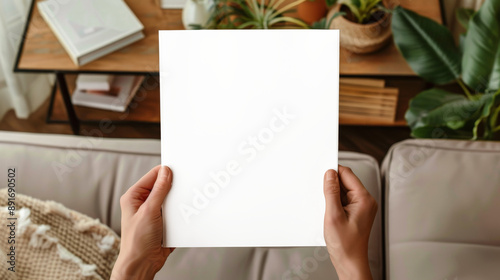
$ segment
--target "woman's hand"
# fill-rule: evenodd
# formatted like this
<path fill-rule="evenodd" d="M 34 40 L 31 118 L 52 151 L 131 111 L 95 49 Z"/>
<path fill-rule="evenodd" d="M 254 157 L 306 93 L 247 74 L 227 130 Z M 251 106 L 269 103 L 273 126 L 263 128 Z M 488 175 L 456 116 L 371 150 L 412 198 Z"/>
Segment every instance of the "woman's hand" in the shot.
<path fill-rule="evenodd" d="M 121 239 L 120 252 L 112 272 L 111 279 L 153 279 L 155 274 L 162 268 L 168 256 L 173 252 L 174 248 L 162 248 L 163 228 L 163 222 L 161 209 L 163 202 L 171 188 L 172 176 L 171 170 L 165 166 L 156 166 L 144 176 L 135 184 L 121 197 L 120 202 L 122 212 L 121 223 Z"/>
<path fill-rule="evenodd" d="M 353 172 L 349 168 L 339 165 L 339 174 L 333 170 L 329 170 L 325 173 L 324 184 L 324 191 L 326 203 L 326 210 L 324 224 L 324 233 L 328 251 L 332 262 L 336 269 L 339 279 L 359 280 L 372 279 L 368 261 L 368 243 L 371 229 L 377 210 L 377 203 Z"/>

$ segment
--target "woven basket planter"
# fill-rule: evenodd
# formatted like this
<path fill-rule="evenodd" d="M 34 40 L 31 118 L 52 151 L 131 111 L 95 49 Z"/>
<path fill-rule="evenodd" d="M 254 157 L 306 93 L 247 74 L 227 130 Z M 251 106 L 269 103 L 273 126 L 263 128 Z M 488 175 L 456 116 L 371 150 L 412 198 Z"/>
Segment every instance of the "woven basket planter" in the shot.
<path fill-rule="evenodd" d="M 343 16 L 339 16 L 332 21 L 329 28 L 332 29 L 340 29 L 340 45 L 344 48 L 352 52 L 361 54 L 374 52 L 382 48 L 390 41 L 392 33 L 391 28 L 391 15 L 388 13 L 384 13 L 383 17 L 375 22 L 367 24 L 358 24 L 347 19 Z M 327 17 L 328 19 L 336 12 L 340 12 L 341 5 L 335 5 L 330 11 Z M 390 4 L 389 1 L 384 1 L 384 6 L 389 8 Z"/>

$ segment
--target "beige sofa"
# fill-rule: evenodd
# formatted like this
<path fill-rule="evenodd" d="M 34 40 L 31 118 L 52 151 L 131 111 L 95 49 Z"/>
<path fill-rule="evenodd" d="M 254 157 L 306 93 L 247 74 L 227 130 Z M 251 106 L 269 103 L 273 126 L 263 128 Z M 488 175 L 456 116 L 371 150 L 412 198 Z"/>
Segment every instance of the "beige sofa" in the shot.
<path fill-rule="evenodd" d="M 369 258 L 374 279 L 500 279 L 500 184 L 500 143 L 433 140 L 410 140 L 395 145 L 388 154 L 381 173 L 375 160 L 369 156 L 350 152 L 339 152 L 340 163 L 351 167 L 382 207 L 377 215 L 370 239 Z M 99 219 L 120 234 L 120 218 L 119 197 L 136 181 L 151 168 L 160 162 L 160 144 L 158 140 L 110 139 L 87 137 L 0 132 L 1 181 L 6 182 L 7 167 L 16 167 L 18 171 L 18 192 L 42 199 L 58 201 L 70 208 Z M 179 249 L 171 256 L 162 270 L 157 275 L 156 279 L 294 279 L 338 279 L 327 256 L 325 247 L 315 248 L 203 248 Z"/>

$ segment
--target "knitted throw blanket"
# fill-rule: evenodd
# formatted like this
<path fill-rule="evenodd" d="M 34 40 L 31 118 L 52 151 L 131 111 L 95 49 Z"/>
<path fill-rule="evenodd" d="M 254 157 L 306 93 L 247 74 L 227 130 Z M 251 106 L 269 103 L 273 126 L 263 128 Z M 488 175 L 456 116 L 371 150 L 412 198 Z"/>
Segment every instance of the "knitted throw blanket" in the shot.
<path fill-rule="evenodd" d="M 0 279 L 10 280 L 15 279 L 64 279 L 68 280 L 79 279 L 109 279 L 113 265 L 118 255 L 120 239 L 110 228 L 87 216 L 69 209 L 58 203 L 51 201 L 43 201 L 23 195 L 17 194 L 15 200 L 15 214 L 16 220 L 12 220 L 7 207 L 8 199 L 7 189 L 0 189 L 0 217 L 1 221 L 0 234 L 1 238 L 0 243 Z M 8 244 L 9 238 L 13 234 L 9 226 L 10 222 L 15 222 L 15 244 Z M 11 262 L 14 253 L 15 262 Z M 11 246 L 16 247 L 13 251 Z"/>

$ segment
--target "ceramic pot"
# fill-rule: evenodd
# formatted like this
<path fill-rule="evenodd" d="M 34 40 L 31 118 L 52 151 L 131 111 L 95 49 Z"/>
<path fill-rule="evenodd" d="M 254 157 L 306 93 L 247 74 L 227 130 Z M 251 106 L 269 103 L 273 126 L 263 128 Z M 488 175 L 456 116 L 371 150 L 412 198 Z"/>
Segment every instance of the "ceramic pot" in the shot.
<path fill-rule="evenodd" d="M 187 0 L 182 13 L 182 18 L 183 24 L 185 29 L 193 29 L 192 24 L 201 25 L 201 26 L 205 25 L 210 17 L 210 9 L 213 3 L 213 0 Z"/>
<path fill-rule="evenodd" d="M 297 12 L 298 18 L 310 25 L 324 17 L 328 10 L 326 4 L 326 0 L 307 0 L 297 6 Z"/>
<path fill-rule="evenodd" d="M 375 22 L 367 24 L 361 24 L 350 21 L 343 16 L 336 17 L 331 23 L 329 29 L 340 29 L 340 46 L 352 52 L 361 54 L 374 52 L 382 48 L 390 41 L 392 33 L 391 28 L 391 15 L 388 13 L 384 13 L 382 17 Z M 327 20 L 335 13 L 340 11 L 341 5 L 337 4 L 328 12 Z M 389 1 L 383 1 L 385 7 L 390 7 Z"/>

